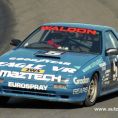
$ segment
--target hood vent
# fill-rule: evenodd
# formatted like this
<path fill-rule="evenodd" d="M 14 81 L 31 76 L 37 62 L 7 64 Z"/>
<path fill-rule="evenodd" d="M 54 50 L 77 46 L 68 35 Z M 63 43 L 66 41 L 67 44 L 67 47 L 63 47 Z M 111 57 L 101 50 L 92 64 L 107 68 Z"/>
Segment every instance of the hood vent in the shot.
<path fill-rule="evenodd" d="M 33 54 L 37 57 L 48 58 L 60 59 L 60 57 L 58 56 L 53 55 L 49 55 L 37 53 Z"/>

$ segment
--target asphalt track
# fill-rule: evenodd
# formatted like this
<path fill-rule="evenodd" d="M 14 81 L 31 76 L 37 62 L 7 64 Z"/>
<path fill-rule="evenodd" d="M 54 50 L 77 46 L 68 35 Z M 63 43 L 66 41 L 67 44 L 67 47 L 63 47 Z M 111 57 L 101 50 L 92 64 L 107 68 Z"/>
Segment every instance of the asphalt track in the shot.
<path fill-rule="evenodd" d="M 18 0 L 0 0 L 0 53 L 6 52 L 10 47 L 9 43 L 11 39 L 16 38 L 23 40 L 27 35 L 29 33 L 35 28 L 39 26 L 41 24 L 47 22 L 81 22 L 97 24 L 106 25 L 112 26 L 118 29 L 118 0 Z M 99 112 L 94 111 L 94 108 L 99 107 L 105 108 L 109 108 L 118 107 L 118 93 L 114 93 L 109 95 L 102 97 L 98 99 L 96 105 L 88 108 L 82 107 L 75 105 L 63 103 L 55 103 L 42 101 L 30 100 L 24 99 L 12 98 L 7 105 L 0 106 L 0 118 L 88 118 L 86 117 L 93 118 L 117 118 L 118 116 L 118 112 L 114 111 L 108 112 L 107 111 Z"/>

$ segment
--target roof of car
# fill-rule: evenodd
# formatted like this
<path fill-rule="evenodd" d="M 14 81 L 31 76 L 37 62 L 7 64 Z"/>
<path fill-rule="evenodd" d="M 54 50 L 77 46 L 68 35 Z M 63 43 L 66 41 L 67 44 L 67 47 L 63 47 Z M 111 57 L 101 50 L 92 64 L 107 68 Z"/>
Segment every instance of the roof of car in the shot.
<path fill-rule="evenodd" d="M 78 23 L 64 23 L 60 22 L 62 23 L 47 23 L 43 25 L 50 26 L 50 25 L 53 26 L 59 26 L 72 27 L 76 27 L 85 28 L 97 30 L 102 31 L 110 29 L 114 29 L 112 27 L 99 25 L 90 24 Z"/>

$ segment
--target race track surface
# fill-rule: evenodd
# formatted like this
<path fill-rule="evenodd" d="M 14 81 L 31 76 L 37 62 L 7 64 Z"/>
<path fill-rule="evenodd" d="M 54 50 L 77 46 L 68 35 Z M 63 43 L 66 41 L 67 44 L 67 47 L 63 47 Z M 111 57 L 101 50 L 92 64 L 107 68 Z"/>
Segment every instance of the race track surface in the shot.
<path fill-rule="evenodd" d="M 96 24 L 107 25 L 112 26 L 118 29 L 118 0 L 18 0 L 0 0 L 0 53 L 6 52 L 10 47 L 9 43 L 11 39 L 16 38 L 23 40 L 29 33 L 41 24 L 47 22 L 83 22 L 87 23 Z M 0 106 L 0 118 L 88 118 L 112 118 L 117 118 L 118 116 L 118 112 L 114 111 L 108 112 L 107 111 L 97 112 L 93 109 L 99 107 L 106 108 L 110 108 L 117 107 L 118 109 L 118 93 L 115 93 L 99 98 L 96 105 L 88 108 L 77 106 L 79 105 L 74 105 L 62 103 L 54 103 L 42 101 L 30 100 L 24 99 L 12 98 L 7 105 Z"/>

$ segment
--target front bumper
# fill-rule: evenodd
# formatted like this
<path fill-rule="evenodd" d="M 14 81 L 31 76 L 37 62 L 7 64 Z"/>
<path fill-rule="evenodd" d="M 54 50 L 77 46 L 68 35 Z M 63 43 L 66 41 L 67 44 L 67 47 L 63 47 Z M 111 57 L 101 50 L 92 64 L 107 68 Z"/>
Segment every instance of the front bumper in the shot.
<path fill-rule="evenodd" d="M 81 102 L 85 100 L 86 94 L 86 93 L 82 92 L 84 93 L 77 94 L 73 94 L 73 89 L 65 89 L 67 90 L 60 89 L 48 88 L 48 90 L 44 91 L 38 91 L 30 90 L 15 88 L 4 87 L 0 86 L 0 96 L 18 97 L 25 98 L 35 99 L 42 100 L 50 101 L 61 102 L 65 102 L 72 103 Z"/>

